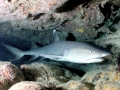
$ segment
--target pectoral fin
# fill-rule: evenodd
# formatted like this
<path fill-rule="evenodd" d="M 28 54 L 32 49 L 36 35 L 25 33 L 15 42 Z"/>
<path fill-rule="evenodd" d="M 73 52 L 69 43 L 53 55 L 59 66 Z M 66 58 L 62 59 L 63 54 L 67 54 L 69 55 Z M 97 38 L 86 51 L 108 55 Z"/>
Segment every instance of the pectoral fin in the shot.
<path fill-rule="evenodd" d="M 66 59 L 62 56 L 50 55 L 48 55 L 40 54 L 40 56 L 51 59 L 52 61 L 52 59 L 58 61 L 65 61 Z"/>
<path fill-rule="evenodd" d="M 40 56 L 35 55 L 31 55 L 33 56 L 28 60 L 31 61 L 39 57 Z"/>

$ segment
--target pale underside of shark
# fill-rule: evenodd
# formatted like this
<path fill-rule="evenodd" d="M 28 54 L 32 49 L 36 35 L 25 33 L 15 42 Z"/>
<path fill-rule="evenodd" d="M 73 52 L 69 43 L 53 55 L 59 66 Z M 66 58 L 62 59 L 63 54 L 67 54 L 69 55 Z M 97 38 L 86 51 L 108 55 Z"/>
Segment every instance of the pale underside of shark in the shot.
<path fill-rule="evenodd" d="M 39 47 L 39 49 L 33 42 L 31 49 L 27 51 L 22 51 L 17 48 L 4 44 L 3 44 L 9 51 L 15 55 L 15 58 L 10 61 L 12 61 L 20 59 L 22 56 L 26 55 L 30 55 L 34 56 L 29 60 L 34 60 L 36 58 L 40 56 L 44 58 L 48 58 L 52 60 L 60 61 L 64 61 L 76 63 L 94 63 L 101 62 L 105 59 L 102 58 L 111 54 L 110 52 L 102 49 L 96 48 L 98 47 L 87 43 L 82 42 L 70 41 L 59 41 L 59 38 L 57 34 L 56 30 L 53 30 L 53 32 L 54 42 L 51 44 L 43 47 Z"/>

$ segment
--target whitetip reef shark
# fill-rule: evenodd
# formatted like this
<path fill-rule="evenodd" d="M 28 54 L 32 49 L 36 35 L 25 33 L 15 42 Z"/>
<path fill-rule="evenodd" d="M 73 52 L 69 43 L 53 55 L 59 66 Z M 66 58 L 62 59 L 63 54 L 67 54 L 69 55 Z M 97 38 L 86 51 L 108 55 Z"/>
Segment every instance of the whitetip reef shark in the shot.
<path fill-rule="evenodd" d="M 54 42 L 52 44 L 37 48 L 35 45 L 36 44 L 31 44 L 33 45 L 31 49 L 27 51 L 24 51 L 20 50 L 17 48 L 7 45 L 3 43 L 2 43 L 9 51 L 15 55 L 15 58 L 9 61 L 14 61 L 19 59 L 23 56 L 26 55 L 30 55 L 34 56 L 29 60 L 33 60 L 38 57 L 48 58 L 52 60 L 60 61 L 64 61 L 76 63 L 94 63 L 101 62 L 105 59 L 102 58 L 105 57 L 111 54 L 111 52 L 109 52 L 109 51 L 97 48 L 97 46 L 92 45 L 88 43 L 73 41 L 60 41 L 57 33 L 56 30 L 53 30 L 53 32 Z"/>

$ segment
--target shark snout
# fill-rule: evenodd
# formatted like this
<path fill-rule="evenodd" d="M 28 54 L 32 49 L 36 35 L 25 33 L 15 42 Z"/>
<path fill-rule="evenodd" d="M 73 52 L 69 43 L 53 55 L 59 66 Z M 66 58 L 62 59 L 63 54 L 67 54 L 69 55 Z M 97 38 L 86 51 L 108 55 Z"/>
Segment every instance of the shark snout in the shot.
<path fill-rule="evenodd" d="M 107 52 L 102 54 L 101 53 L 100 57 L 104 57 L 108 56 L 112 54 L 111 52 Z"/>

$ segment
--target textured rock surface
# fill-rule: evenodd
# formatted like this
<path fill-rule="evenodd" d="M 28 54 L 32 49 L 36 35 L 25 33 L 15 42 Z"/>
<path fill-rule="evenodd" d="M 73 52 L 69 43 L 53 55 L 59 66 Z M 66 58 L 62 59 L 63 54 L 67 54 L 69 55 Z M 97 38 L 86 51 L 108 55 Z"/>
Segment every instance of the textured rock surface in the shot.
<path fill-rule="evenodd" d="M 77 41 L 81 41 L 92 42 L 96 44 L 104 47 L 112 52 L 114 54 L 110 57 L 105 59 L 105 62 L 99 64 L 79 65 L 81 64 L 66 63 L 62 64 L 68 67 L 85 71 L 86 73 L 82 78 L 82 82 L 76 80 L 80 77 L 65 69 L 56 66 L 52 66 L 53 64 L 48 65 L 44 64 L 38 64 L 40 63 L 29 65 L 21 65 L 21 68 L 25 76 L 25 80 L 31 80 L 41 82 L 43 86 L 47 86 L 52 88 L 56 87 L 56 89 L 62 87 L 61 89 L 65 90 L 78 89 L 82 89 L 93 90 L 93 87 L 97 90 L 103 90 L 112 89 L 119 90 L 119 86 L 120 84 L 119 80 L 120 62 L 120 42 L 119 44 L 120 36 L 120 17 L 120 0 L 90 0 L 92 1 L 86 0 L 35 0 L 37 1 L 31 0 L 0 0 L 0 42 L 5 43 L 9 45 L 14 46 L 22 50 L 27 50 L 31 47 L 31 42 L 36 42 L 44 45 L 48 44 L 52 42 L 52 30 L 55 29 L 59 31 L 58 33 L 61 40 L 65 40 L 68 32 L 72 33 L 76 38 Z M 15 67 L 15 71 L 18 71 L 14 65 L 8 64 L 4 64 L 6 69 L 6 65 L 8 65 L 8 70 L 4 72 L 1 72 L 0 76 L 4 76 L 5 79 L 1 78 L 0 89 L 4 87 L 1 85 L 10 85 L 9 88 L 13 84 L 15 84 L 11 82 L 11 77 L 17 77 L 17 75 L 9 74 L 5 72 L 10 72 L 9 67 L 13 67 L 11 70 Z M 0 60 L 8 60 L 12 58 L 12 56 L 0 43 Z M 23 58 L 19 61 L 15 61 L 20 64 L 29 59 Z M 85 82 L 89 83 L 96 86 L 91 87 L 87 84 Z M 3 67 L 0 64 L 0 70 L 4 71 Z M 18 81 L 15 80 L 15 83 L 22 79 L 19 77 Z M 70 87 L 70 89 L 67 88 Z"/>
<path fill-rule="evenodd" d="M 106 15 L 104 15 L 104 9 L 106 12 L 106 6 L 105 8 L 107 2 L 116 3 L 116 5 L 119 0 L 111 1 L 113 0 L 93 0 L 89 2 L 89 1 L 86 0 L 84 1 L 73 0 L 75 1 L 69 0 L 35 0 L 37 1 L 30 0 L 26 1 L 26 0 L 1 0 L 0 3 L 0 17 L 1 21 L 0 26 L 1 30 L 0 31 L 0 36 L 6 38 L 7 38 L 8 41 L 12 38 L 16 40 L 20 39 L 27 41 L 32 41 L 47 44 L 45 43 L 49 43 L 51 40 L 51 35 L 49 31 L 56 29 L 60 31 L 64 31 L 64 32 L 60 33 L 63 35 L 62 37 L 64 37 L 65 32 L 69 32 L 73 33 L 76 37 L 77 40 L 92 40 L 96 37 L 97 37 L 99 32 L 106 32 L 106 33 L 110 32 L 108 28 L 109 27 L 102 27 L 102 31 L 101 29 L 95 29 L 97 28 L 101 28 L 101 25 L 99 24 L 104 24 L 104 23 L 106 19 Z M 109 8 L 108 13 L 111 8 L 112 4 Z M 46 32 L 41 32 L 41 31 L 45 31 Z M 46 34 L 47 31 L 47 36 Z M 7 35 L 8 37 L 5 36 Z M 13 43 L 15 42 L 14 40 Z"/>
<path fill-rule="evenodd" d="M 40 82 L 45 85 L 49 87 L 55 87 L 60 84 L 68 82 L 70 80 L 80 80 L 81 78 L 75 74 L 70 72 L 71 71 L 66 70 L 66 69 L 55 66 L 47 65 L 48 64 L 37 63 L 33 63 L 28 65 L 27 64 L 25 65 L 21 65 L 21 68 L 25 76 L 25 79 L 29 81 L 35 81 Z"/>
<path fill-rule="evenodd" d="M 37 1 L 31 0 L 26 0 L 28 1 L 24 0 L 20 1 L 22 0 L 1 0 L 0 3 L 1 4 L 0 7 L 0 12 L 1 10 L 0 15 L 0 19 L 7 21 L 8 20 L 18 20 L 27 18 L 32 17 L 34 18 L 32 19 L 35 19 L 45 13 L 51 13 L 55 11 L 54 9 L 55 9 L 60 6 L 65 2 L 68 0 L 63 0 L 65 1 L 61 0 L 35 0 Z"/>
<path fill-rule="evenodd" d="M 93 90 L 93 86 L 83 82 L 71 80 L 71 81 L 68 82 L 64 84 L 56 86 L 58 87 L 56 88 L 59 88 L 61 90 Z"/>
<path fill-rule="evenodd" d="M 22 0 L 23 1 L 17 0 L 9 0 L 11 1 L 5 0 L 7 1 L 2 0 L 1 8 L 0 16 L 1 20 L 0 27 L 1 28 L 0 33 L 1 33 L 0 36 L 5 38 L 9 38 L 8 40 L 12 39 L 11 38 L 15 39 L 16 38 L 28 41 L 32 41 L 42 43 L 49 43 L 49 39 L 51 40 L 49 32 L 50 31 L 54 29 L 56 29 L 60 31 L 64 31 L 64 32 L 60 33 L 64 36 L 65 30 L 66 32 L 70 32 L 72 33 L 76 36 L 78 40 L 88 39 L 96 37 L 96 33 L 98 33 L 93 28 L 104 21 L 104 17 L 100 10 L 99 6 L 101 2 L 98 2 L 94 1 L 89 3 L 87 0 L 83 1 L 74 0 L 76 1 L 68 0 L 40 0 L 42 1 L 36 0 L 37 1 L 29 0 L 30 1 Z M 43 31 L 45 32 L 40 32 Z M 47 36 L 46 34 L 47 31 Z M 8 37 L 5 36 L 7 35 Z"/>
<path fill-rule="evenodd" d="M 98 83 L 95 87 L 95 90 L 120 90 L 120 85 L 117 83 L 113 82 L 113 83 L 104 82 L 99 84 Z"/>
<path fill-rule="evenodd" d="M 48 90 L 46 87 L 41 85 L 40 83 L 32 81 L 23 81 L 25 82 L 20 82 L 14 85 L 7 90 Z"/>
<path fill-rule="evenodd" d="M 4 62 L 0 62 L 0 90 L 8 90 L 8 88 L 12 86 L 14 84 L 24 80 L 24 77 L 22 73 L 19 68 L 18 69 L 15 65 L 8 63 Z"/>
<path fill-rule="evenodd" d="M 87 72 L 81 79 L 83 82 L 90 83 L 94 85 L 95 85 L 95 90 L 108 90 L 106 89 L 111 90 L 113 89 L 114 90 L 119 90 L 120 88 L 120 72 L 118 71 L 114 71 L 110 70 L 112 71 L 108 70 L 92 70 L 94 71 Z"/>

